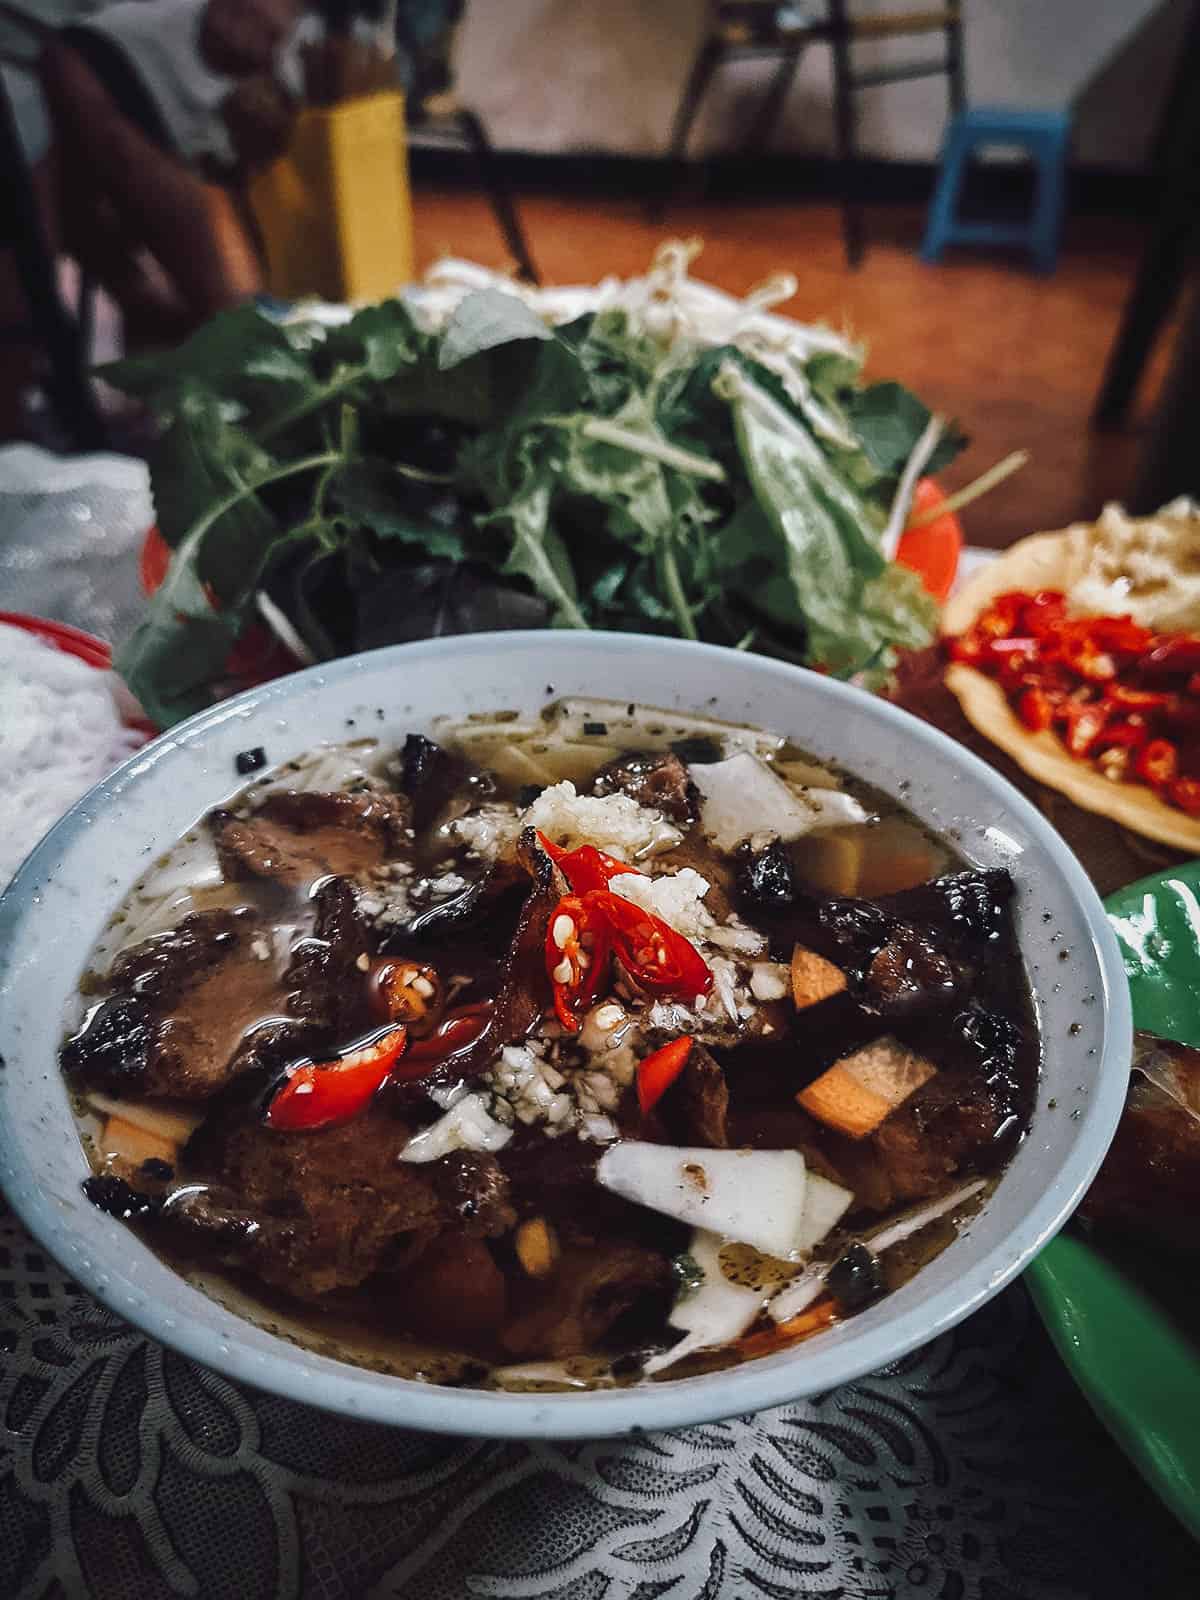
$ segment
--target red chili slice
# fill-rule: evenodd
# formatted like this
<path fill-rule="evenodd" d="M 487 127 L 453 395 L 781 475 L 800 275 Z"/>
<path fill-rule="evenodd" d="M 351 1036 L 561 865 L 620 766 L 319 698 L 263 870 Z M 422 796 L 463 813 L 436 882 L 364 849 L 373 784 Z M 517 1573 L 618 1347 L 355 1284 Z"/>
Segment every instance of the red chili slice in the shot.
<path fill-rule="evenodd" d="M 404 1025 L 395 1025 L 335 1059 L 324 1063 L 302 1062 L 293 1067 L 284 1086 L 274 1096 L 265 1118 L 271 1127 L 283 1131 L 309 1131 L 348 1120 L 362 1112 L 391 1073 L 405 1047 L 407 1033 Z"/>
<path fill-rule="evenodd" d="M 1135 713 L 1124 719 L 1110 721 L 1103 730 L 1098 746 L 1102 749 L 1121 748 L 1136 752 L 1145 745 L 1149 737 L 1149 730 L 1142 715 Z"/>
<path fill-rule="evenodd" d="M 608 889 L 595 889 L 562 898 L 549 922 L 545 948 L 547 969 L 552 981 L 556 1014 L 563 1026 L 573 1033 L 579 1029 L 582 1015 L 599 993 L 606 979 L 610 958 L 615 955 L 632 980 L 647 990 L 690 1001 L 709 992 L 713 981 L 711 970 L 694 946 L 665 922 Z"/>
<path fill-rule="evenodd" d="M 1153 639 L 1139 664 L 1141 675 L 1146 679 L 1157 682 L 1165 678 L 1189 675 L 1200 670 L 1200 637 L 1192 634 L 1178 634 Z"/>
<path fill-rule="evenodd" d="M 410 1046 L 405 1059 L 405 1068 L 418 1066 L 426 1070 L 437 1064 L 449 1061 L 474 1045 L 489 1025 L 493 1010 L 492 1001 L 484 1001 L 458 1007 L 447 1013 L 429 1037 L 414 1041 Z M 419 1076 L 422 1074 L 405 1072 L 404 1076 Z"/>
<path fill-rule="evenodd" d="M 1064 742 L 1072 755 L 1079 757 L 1088 755 L 1096 745 L 1104 731 L 1108 718 L 1108 712 L 1102 704 L 1095 702 L 1074 705 L 1069 709 Z"/>
<path fill-rule="evenodd" d="M 606 888 L 614 877 L 624 874 L 642 875 L 637 869 L 590 844 L 584 844 L 570 851 L 556 845 L 539 831 L 537 835 L 539 844 L 561 870 L 574 891 L 581 894 L 590 890 Z"/>
<path fill-rule="evenodd" d="M 1175 746 L 1168 740 L 1158 738 L 1150 741 L 1139 753 L 1135 761 L 1135 771 L 1142 780 L 1156 789 L 1161 789 L 1172 783 L 1178 775 L 1178 754 Z"/>
<path fill-rule="evenodd" d="M 638 1064 L 636 1081 L 639 1106 L 642 1113 L 648 1113 L 683 1071 L 694 1042 L 692 1037 L 687 1035 L 677 1038 L 645 1058 Z"/>
<path fill-rule="evenodd" d="M 1130 711 L 1149 711 L 1161 709 L 1169 705 L 1173 697 L 1169 691 L 1147 690 L 1116 682 L 1109 685 L 1105 691 L 1105 698 L 1109 703 Z"/>
<path fill-rule="evenodd" d="M 1168 794 L 1172 803 L 1191 816 L 1200 816 L 1200 779 L 1184 777 L 1175 779 L 1169 786 Z"/>
<path fill-rule="evenodd" d="M 587 897 L 602 913 L 610 926 L 614 952 L 629 975 L 642 987 L 680 999 L 693 999 L 710 992 L 714 976 L 703 958 L 691 943 L 662 920 L 610 891 L 597 891 Z"/>
<path fill-rule="evenodd" d="M 561 899 L 550 919 L 545 944 L 546 966 L 552 983 L 556 1015 L 564 1028 L 571 1032 L 579 1031 L 582 1016 L 607 980 L 611 945 L 610 927 L 602 910 L 593 903 L 597 890 L 586 894 L 565 896 Z"/>
<path fill-rule="evenodd" d="M 1043 689 L 1036 687 L 1030 687 L 1023 690 L 1017 704 L 1017 712 L 1023 724 L 1032 731 L 1037 732 L 1050 728 L 1053 720 L 1054 706 Z"/>

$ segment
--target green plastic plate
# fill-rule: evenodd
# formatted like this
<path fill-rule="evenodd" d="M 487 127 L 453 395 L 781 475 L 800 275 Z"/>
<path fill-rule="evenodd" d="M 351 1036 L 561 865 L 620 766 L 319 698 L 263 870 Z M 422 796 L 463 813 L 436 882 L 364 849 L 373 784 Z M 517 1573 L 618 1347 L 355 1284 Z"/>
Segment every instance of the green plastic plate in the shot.
<path fill-rule="evenodd" d="M 1122 1249 L 1102 1248 L 1070 1232 L 1051 1242 L 1027 1271 L 1026 1282 L 1055 1346 L 1093 1409 L 1154 1490 L 1194 1535 L 1200 1539 L 1200 1271 Z M 1105 904 L 1124 953 L 1136 1028 L 1200 1048 L 1200 861 L 1141 880 L 1111 896 Z"/>

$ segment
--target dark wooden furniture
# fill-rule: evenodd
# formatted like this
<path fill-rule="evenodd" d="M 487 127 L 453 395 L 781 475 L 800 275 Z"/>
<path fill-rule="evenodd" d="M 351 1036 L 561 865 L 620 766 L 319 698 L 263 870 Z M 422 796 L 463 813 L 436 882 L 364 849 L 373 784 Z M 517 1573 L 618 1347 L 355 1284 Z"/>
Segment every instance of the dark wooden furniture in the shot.
<path fill-rule="evenodd" d="M 659 190 L 652 204 L 653 218 L 660 221 L 682 177 L 689 135 L 713 75 L 727 63 L 758 59 L 773 60 L 777 64 L 759 106 L 746 128 L 741 148 L 746 155 L 763 149 L 776 123 L 803 53 L 813 44 L 828 44 L 832 57 L 836 154 L 839 170 L 845 251 L 848 263 L 855 268 L 864 257 L 865 241 L 857 133 L 857 95 L 861 91 L 899 81 L 945 75 L 951 112 L 960 110 L 965 102 L 961 0 L 932 8 L 852 18 L 846 0 L 828 0 L 819 15 L 803 5 L 754 0 L 749 3 L 715 5 L 712 25 L 694 62 L 676 112 Z M 864 70 L 854 67 L 854 45 L 864 41 L 920 35 L 940 35 L 941 51 L 930 58 Z"/>

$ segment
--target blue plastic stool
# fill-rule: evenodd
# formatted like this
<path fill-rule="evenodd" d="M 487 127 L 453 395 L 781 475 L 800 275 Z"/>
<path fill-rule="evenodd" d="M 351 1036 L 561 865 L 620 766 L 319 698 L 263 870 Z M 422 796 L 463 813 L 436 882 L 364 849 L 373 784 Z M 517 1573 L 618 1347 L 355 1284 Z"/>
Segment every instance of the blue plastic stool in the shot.
<path fill-rule="evenodd" d="M 929 214 L 921 255 L 926 262 L 938 262 L 946 245 L 972 244 L 1028 247 L 1037 270 L 1050 274 L 1056 268 L 1064 206 L 1064 181 L 1070 133 L 1070 115 L 1067 111 L 982 108 L 962 110 L 950 122 L 942 154 L 940 173 Z M 1013 145 L 1028 149 L 1037 171 L 1036 197 L 1032 216 L 1027 223 L 959 222 L 956 211 L 970 155 L 984 146 Z"/>

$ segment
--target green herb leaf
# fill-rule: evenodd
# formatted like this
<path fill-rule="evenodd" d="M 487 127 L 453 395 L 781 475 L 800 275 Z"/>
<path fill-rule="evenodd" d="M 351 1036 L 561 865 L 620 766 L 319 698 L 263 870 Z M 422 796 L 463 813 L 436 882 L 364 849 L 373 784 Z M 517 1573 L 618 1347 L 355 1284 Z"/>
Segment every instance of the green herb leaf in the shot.
<path fill-rule="evenodd" d="M 151 463 L 151 483 L 157 525 L 166 543 L 174 549 L 214 503 L 247 482 L 264 479 L 275 466 L 274 459 L 241 428 L 224 420 L 222 404 L 209 392 L 191 384 L 181 391 L 174 415 L 157 446 Z M 258 562 L 280 531 L 275 519 L 257 497 L 240 498 L 211 528 L 196 556 L 199 582 L 210 585 L 219 600 L 227 600 L 242 590 L 246 568 Z"/>
<path fill-rule="evenodd" d="M 331 485 L 330 499 L 347 521 L 382 539 L 394 539 L 416 545 L 431 555 L 461 561 L 467 557 L 467 543 L 462 530 L 455 522 L 446 522 L 444 501 L 441 516 L 422 514 L 414 500 L 412 484 L 385 463 L 374 461 L 354 462 L 337 471 Z"/>
<path fill-rule="evenodd" d="M 340 461 L 336 453 L 328 452 L 279 466 L 252 484 L 241 484 L 208 506 L 188 531 L 174 553 L 164 581 L 150 601 L 142 621 L 115 653 L 114 664 L 152 719 L 165 728 L 210 701 L 212 683 L 219 678 L 229 649 L 252 612 L 255 595 L 268 561 L 290 539 L 306 537 L 304 533 L 283 535 L 271 544 L 264 543 L 243 563 L 238 588 L 215 605 L 200 575 L 202 550 L 211 529 L 270 483 L 315 473 Z"/>
<path fill-rule="evenodd" d="M 186 568 L 173 589 L 169 605 L 152 599 L 142 620 L 114 654 L 114 667 L 137 697 L 149 718 L 163 729 L 212 703 L 214 683 L 224 677 L 225 663 L 247 618 L 245 607 L 226 608 L 219 613 L 213 609 L 193 567 Z"/>
<path fill-rule="evenodd" d="M 207 322 L 181 344 L 168 351 L 121 360 L 101 366 L 97 372 L 108 384 L 160 406 L 170 405 L 179 389 L 204 386 L 228 399 L 269 407 L 272 389 L 303 389 L 315 380 L 306 356 L 292 347 L 285 328 L 250 304 L 221 313 Z"/>
<path fill-rule="evenodd" d="M 552 626 L 587 628 L 588 622 L 579 604 L 575 577 L 566 547 L 561 537 L 549 524 L 550 486 L 546 479 L 535 482 L 505 508 L 482 519 L 483 525 L 507 527 L 513 537 L 509 553 L 501 568 L 504 573 L 518 575 L 528 579 L 535 589 L 549 603 Z"/>
<path fill-rule="evenodd" d="M 359 309 L 347 323 L 328 329 L 323 340 L 314 347 L 314 359 L 328 378 L 348 369 L 358 371 L 374 382 L 383 383 L 416 366 L 428 353 L 431 341 L 418 330 L 409 309 L 399 300 L 394 298 Z"/>
<path fill-rule="evenodd" d="M 908 390 L 897 382 L 882 382 L 852 393 L 846 403 L 847 412 L 870 460 L 882 475 L 891 479 L 899 476 L 930 419 L 931 412 Z M 951 423 L 945 431 L 927 466 L 928 474 L 935 473 L 955 458 L 969 441 L 956 424 Z"/>

